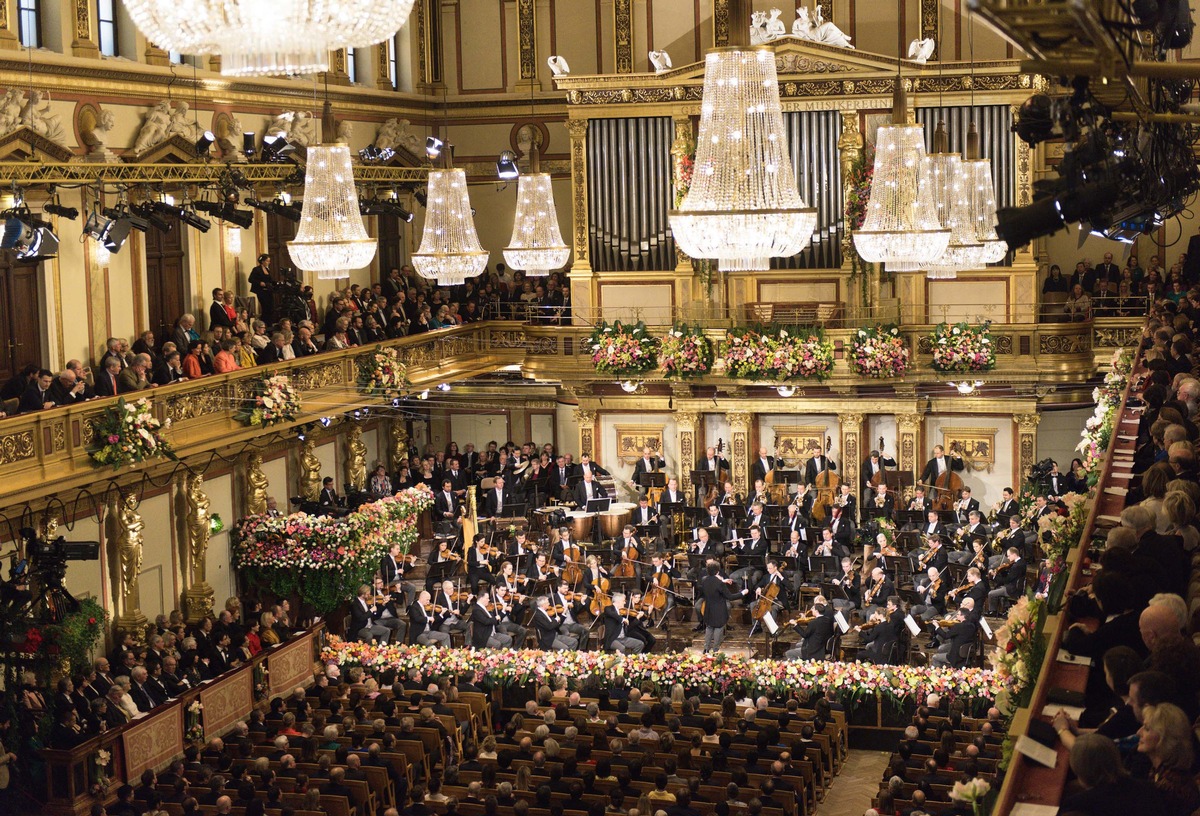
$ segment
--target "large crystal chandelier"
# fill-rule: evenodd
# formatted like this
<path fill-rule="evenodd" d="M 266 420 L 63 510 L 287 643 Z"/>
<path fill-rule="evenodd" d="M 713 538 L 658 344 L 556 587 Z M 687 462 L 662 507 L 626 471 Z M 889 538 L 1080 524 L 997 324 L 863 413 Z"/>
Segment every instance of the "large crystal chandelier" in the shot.
<path fill-rule="evenodd" d="M 806 206 L 799 193 L 785 137 L 773 48 L 737 46 L 711 50 L 707 55 L 696 159 L 690 189 L 678 208 L 668 214 L 673 234 L 681 249 L 693 258 L 716 258 L 722 271 L 768 270 L 770 257 L 792 257 L 809 245 L 816 222 L 816 210 Z"/>
<path fill-rule="evenodd" d="M 360 213 L 357 192 L 354 184 L 349 147 L 343 144 L 327 144 L 308 148 L 303 209 L 299 228 L 295 239 L 288 242 L 289 253 L 296 266 L 303 270 L 317 272 L 319 277 L 330 277 L 333 272 L 339 272 L 332 277 L 346 277 L 349 270 L 366 267 L 375 255 L 377 242 L 368 236 Z"/>
<path fill-rule="evenodd" d="M 221 54 L 221 74 L 232 76 L 249 76 L 320 72 L 329 69 L 329 51 L 370 46 L 392 37 L 406 21 L 415 0 L 124 0 L 132 20 L 150 42 L 163 49 L 191 54 Z"/>
<path fill-rule="evenodd" d="M 504 259 L 510 267 L 525 271 L 527 276 L 547 276 L 550 270 L 564 267 L 571 253 L 561 236 L 549 173 L 541 173 L 537 149 L 535 146 L 531 161 L 532 173 L 522 175 L 518 182 L 516 215 L 510 245 L 504 249 Z"/>
<path fill-rule="evenodd" d="M 927 276 L 931 279 L 953 279 L 961 271 L 980 268 L 1003 259 L 1006 245 L 995 235 L 995 200 L 991 175 L 990 161 L 979 160 L 979 136 L 973 122 L 967 138 L 966 157 L 959 163 L 951 201 L 952 206 L 944 223 L 951 231 L 951 240 L 943 255 L 927 268 Z"/>
<path fill-rule="evenodd" d="M 960 154 L 949 152 L 949 142 L 944 122 L 940 120 L 934 134 L 934 152 L 926 157 L 928 179 L 932 189 L 939 223 L 950 232 L 949 244 L 941 256 L 926 266 L 926 274 L 929 279 L 955 279 L 958 271 L 973 266 L 981 248 L 974 236 L 974 231 L 966 216 L 966 193 Z M 892 269 L 898 271 L 895 264 Z"/>
<path fill-rule="evenodd" d="M 897 76 L 893 100 L 893 125 L 880 125 L 877 135 L 873 179 L 864 224 L 853 234 L 856 250 L 864 261 L 885 264 L 889 270 L 923 268 L 942 255 L 950 239 L 950 231 L 939 222 L 924 144 L 923 126 L 907 124 L 907 103 L 902 80 Z"/>
<path fill-rule="evenodd" d="M 435 281 L 444 286 L 456 286 L 483 272 L 487 267 L 489 253 L 481 248 L 473 219 L 467 187 L 465 171 L 461 169 L 431 170 L 427 184 L 427 207 L 421 244 L 417 252 L 412 255 L 413 265 L 421 276 Z"/>

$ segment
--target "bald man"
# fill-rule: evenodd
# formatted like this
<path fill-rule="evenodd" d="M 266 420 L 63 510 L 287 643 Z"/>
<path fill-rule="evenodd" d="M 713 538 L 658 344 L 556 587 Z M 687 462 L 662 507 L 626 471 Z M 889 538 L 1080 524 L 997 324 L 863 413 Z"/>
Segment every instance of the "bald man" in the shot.
<path fill-rule="evenodd" d="M 1148 650 L 1152 651 L 1157 643 L 1163 640 L 1179 636 L 1180 632 L 1177 615 L 1173 609 L 1165 604 L 1154 604 L 1147 607 L 1140 615 L 1138 625 L 1142 640 Z"/>

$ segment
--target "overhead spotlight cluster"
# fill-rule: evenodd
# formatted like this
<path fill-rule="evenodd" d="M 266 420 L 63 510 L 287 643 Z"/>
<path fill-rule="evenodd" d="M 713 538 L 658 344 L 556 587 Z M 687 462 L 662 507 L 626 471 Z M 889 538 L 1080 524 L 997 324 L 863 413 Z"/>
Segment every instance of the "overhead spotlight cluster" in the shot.
<path fill-rule="evenodd" d="M 253 211 L 237 207 L 239 198 L 235 195 L 232 200 L 216 201 L 210 201 L 202 200 L 193 202 L 192 207 L 197 211 L 202 212 L 244 229 L 248 229 L 253 225 Z"/>
<path fill-rule="evenodd" d="M 359 206 L 361 215 L 370 215 L 395 217 L 405 222 L 412 222 L 414 214 L 405 208 L 394 198 L 382 198 L 374 197 L 360 199 Z"/>
<path fill-rule="evenodd" d="M 380 148 L 373 145 L 369 145 L 359 151 L 359 156 L 362 161 L 370 163 L 380 163 L 390 161 L 395 155 L 395 151 L 391 148 Z"/>
<path fill-rule="evenodd" d="M 426 145 L 425 149 L 427 158 L 431 161 L 435 160 L 439 157 L 444 146 L 443 140 L 433 136 L 429 136 L 426 141 Z"/>
<path fill-rule="evenodd" d="M 55 256 L 59 246 L 59 240 L 52 229 L 50 223 L 30 213 L 24 206 L 4 211 L 0 216 L 3 220 L 3 231 L 0 235 L 0 249 L 9 249 L 14 250 L 18 259 L 34 259 Z"/>
<path fill-rule="evenodd" d="M 1034 202 L 1026 206 L 1002 208 L 997 213 L 997 233 L 1012 250 L 1076 222 L 1085 224 L 1092 233 L 1111 239 L 1129 241 L 1140 234 L 1152 232 L 1184 209 L 1186 201 L 1200 189 L 1200 176 L 1191 150 L 1196 137 L 1190 126 L 1151 120 L 1135 121 L 1118 120 L 1090 94 L 1088 77 L 1071 79 L 1071 96 L 1056 98 L 1037 93 L 1021 106 L 1013 130 L 1031 147 L 1052 138 L 1060 138 L 1067 144 L 1056 177 L 1040 180 L 1034 183 Z M 1149 94 L 1154 113 L 1176 113 L 1191 94 L 1191 84 L 1172 80 L 1151 82 Z"/>
<path fill-rule="evenodd" d="M 251 198 L 247 198 L 244 203 L 253 208 L 272 214 L 276 214 L 290 221 L 297 223 L 301 220 L 302 212 L 302 203 L 293 201 L 287 194 L 282 194 L 271 201 L 262 201 Z"/>

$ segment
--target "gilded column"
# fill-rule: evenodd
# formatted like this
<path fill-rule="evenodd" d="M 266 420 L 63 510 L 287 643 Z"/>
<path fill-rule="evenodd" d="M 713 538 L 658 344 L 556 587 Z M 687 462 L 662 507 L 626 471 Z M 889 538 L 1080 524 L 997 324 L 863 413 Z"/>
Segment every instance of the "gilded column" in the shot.
<path fill-rule="evenodd" d="M 686 115 L 673 116 L 674 137 L 671 149 L 673 177 L 672 181 L 676 191 L 675 205 L 678 206 L 682 199 L 679 195 L 682 174 L 684 170 L 684 160 L 691 159 L 695 146 L 695 136 L 691 117 Z M 676 272 L 691 274 L 693 270 L 692 260 L 676 243 Z M 686 302 L 691 294 L 684 294 L 680 302 Z"/>
<path fill-rule="evenodd" d="M 853 494 L 858 495 L 859 469 L 861 461 L 863 414 L 859 413 L 838 414 L 841 438 L 840 450 L 841 462 L 841 477 L 844 483 L 849 483 Z"/>
<path fill-rule="evenodd" d="M 627 74 L 633 72 L 632 14 L 632 0 L 614 0 L 615 70 L 616 74 Z"/>
<path fill-rule="evenodd" d="M 898 467 L 899 471 L 909 473 L 916 477 L 918 465 L 920 429 L 923 417 L 919 414 L 901 414 L 896 416 L 898 427 L 898 439 L 897 443 Z"/>
<path fill-rule="evenodd" d="M 186 594 L 186 616 L 189 623 L 197 622 L 212 612 L 214 592 L 206 579 L 206 561 L 211 529 L 210 501 L 203 488 L 203 476 L 195 474 L 185 480 L 186 533 L 188 553 L 188 568 L 191 578 Z"/>
<path fill-rule="evenodd" d="M 375 84 L 377 89 L 390 91 L 395 89 L 392 83 L 388 50 L 390 39 L 373 46 L 375 62 Z"/>
<path fill-rule="evenodd" d="M 1037 462 L 1037 430 L 1041 417 L 1039 413 L 1013 414 L 1013 420 L 1017 424 L 1018 440 L 1017 472 L 1014 476 L 1014 484 L 1019 484 L 1023 478 Z"/>
<path fill-rule="evenodd" d="M 0 0 L 0 49 L 15 49 L 19 48 L 19 39 L 10 22 L 9 7 L 9 0 Z"/>
<path fill-rule="evenodd" d="M 724 47 L 730 44 L 730 27 L 731 23 L 730 0 L 713 0 L 713 20 L 714 42 L 715 47 Z"/>
<path fill-rule="evenodd" d="M 267 513 L 267 503 L 269 484 L 267 477 L 262 468 L 262 458 L 260 454 L 253 452 L 247 455 L 244 474 L 245 488 L 244 498 L 243 515 L 261 515 Z"/>
<path fill-rule="evenodd" d="M 517 0 L 516 6 L 519 54 L 519 78 L 524 82 L 534 82 L 537 78 L 536 36 L 536 25 L 535 0 Z"/>
<path fill-rule="evenodd" d="M 106 534 L 109 542 L 110 572 L 113 576 L 114 597 L 117 605 L 116 627 L 119 632 L 131 634 L 139 644 L 145 641 L 147 619 L 140 607 L 140 575 L 143 556 L 145 524 L 137 510 L 138 500 L 132 493 L 124 496 L 112 495 L 109 500 L 106 521 Z"/>
<path fill-rule="evenodd" d="M 697 460 L 696 449 L 696 435 L 700 419 L 700 414 L 696 412 L 677 412 L 675 415 L 677 427 L 677 448 L 679 460 L 680 480 L 681 488 L 685 494 L 690 494 L 692 489 L 690 472 L 695 466 Z"/>
<path fill-rule="evenodd" d="M 579 408 L 574 411 L 574 417 L 578 424 L 579 444 L 579 455 L 587 454 L 594 457 L 596 453 L 595 433 L 596 429 L 597 411 Z"/>
<path fill-rule="evenodd" d="M 589 245 L 588 238 L 589 223 L 587 201 L 587 141 L 588 119 L 568 119 L 567 123 L 570 139 L 572 186 L 572 198 L 574 231 L 572 272 L 583 270 L 590 271 Z"/>
<path fill-rule="evenodd" d="M 727 418 L 730 428 L 730 463 L 735 490 L 739 490 L 744 494 L 749 493 L 749 474 L 748 470 L 749 454 L 750 423 L 753 415 L 748 412 L 732 412 L 727 414 Z"/>
<path fill-rule="evenodd" d="M 74 21 L 73 30 L 72 52 L 76 56 L 97 58 L 100 54 L 99 47 L 93 32 L 91 11 L 93 4 L 92 0 L 72 0 Z"/>

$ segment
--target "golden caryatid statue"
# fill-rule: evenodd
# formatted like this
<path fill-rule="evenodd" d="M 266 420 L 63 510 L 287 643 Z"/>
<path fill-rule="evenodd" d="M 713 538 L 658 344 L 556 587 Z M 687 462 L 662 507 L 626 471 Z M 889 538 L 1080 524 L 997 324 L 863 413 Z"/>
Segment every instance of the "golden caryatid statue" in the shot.
<path fill-rule="evenodd" d="M 247 457 L 245 475 L 246 486 L 244 515 L 260 515 L 267 513 L 267 494 L 269 482 L 262 468 L 262 456 L 252 452 Z"/>
<path fill-rule="evenodd" d="M 362 427 L 354 423 L 349 429 L 346 439 L 346 482 L 352 490 L 360 492 L 365 491 L 367 476 L 367 449 L 362 438 Z"/>
<path fill-rule="evenodd" d="M 116 493 L 110 497 L 108 508 L 108 531 L 112 544 L 111 549 L 120 614 L 116 617 L 117 629 L 131 633 L 140 643 L 144 638 L 145 617 L 140 608 L 140 573 L 143 559 L 145 523 L 137 509 L 139 500 L 133 493 L 122 496 Z"/>
<path fill-rule="evenodd" d="M 389 454 L 392 473 L 397 473 L 402 465 L 407 464 L 409 440 L 405 427 L 405 421 L 398 417 L 392 420 L 389 426 Z"/>
<path fill-rule="evenodd" d="M 321 463 L 315 452 L 315 442 L 311 439 L 306 439 L 300 446 L 300 465 L 299 494 L 305 501 L 316 502 L 319 498 L 322 480 L 321 473 Z"/>
<path fill-rule="evenodd" d="M 187 525 L 189 550 L 193 586 L 206 583 L 206 557 L 211 531 L 210 501 L 203 488 L 203 476 L 195 473 L 186 482 Z"/>

